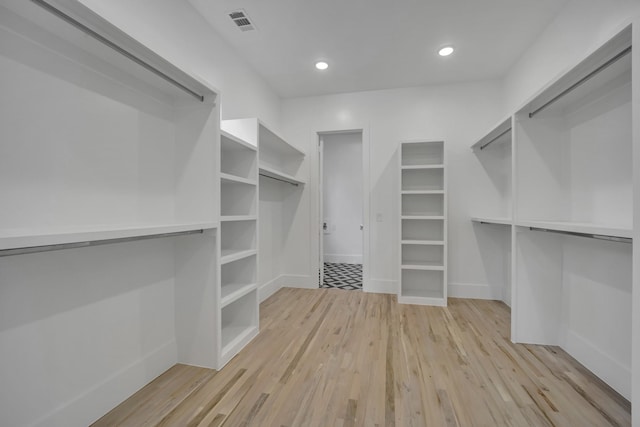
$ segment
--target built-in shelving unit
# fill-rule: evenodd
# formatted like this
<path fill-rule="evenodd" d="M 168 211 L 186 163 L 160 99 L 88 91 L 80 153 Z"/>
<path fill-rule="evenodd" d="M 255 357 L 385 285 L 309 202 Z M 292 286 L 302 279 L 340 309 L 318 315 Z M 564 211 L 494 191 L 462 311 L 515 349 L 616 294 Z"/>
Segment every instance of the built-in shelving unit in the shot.
<path fill-rule="evenodd" d="M 257 289 L 258 236 L 257 210 L 258 206 L 258 151 L 257 147 L 226 131 L 221 131 L 220 175 L 221 195 L 220 209 L 223 216 L 221 217 L 219 262 L 220 280 L 219 314 L 220 318 L 220 338 L 218 366 L 220 369 L 258 333 L 259 311 Z"/>
<path fill-rule="evenodd" d="M 250 144 L 259 147 L 259 172 L 260 176 L 277 180 L 297 186 L 305 184 L 305 181 L 296 177 L 300 166 L 305 156 L 304 152 L 291 145 L 284 139 L 258 119 L 254 118 L 244 119 L 224 120 L 222 124 L 223 128 L 229 132 L 246 141 Z"/>
<path fill-rule="evenodd" d="M 260 302 L 280 288 L 285 274 L 283 267 L 284 240 L 291 225 L 286 219 L 291 217 L 290 209 L 295 209 L 295 206 L 288 207 L 285 199 L 291 195 L 299 195 L 304 189 L 305 181 L 300 175 L 300 169 L 305 156 L 303 152 L 293 146 L 257 118 L 248 118 L 244 119 L 224 120 L 220 123 L 223 131 L 243 142 L 246 146 L 258 149 L 259 196 L 258 200 L 259 210 L 258 233 L 260 237 L 257 257 L 259 258 L 257 276 L 251 283 L 258 283 L 258 294 Z M 232 219 L 251 221 L 256 216 L 251 203 L 251 209 L 246 209 L 242 212 L 225 210 L 221 220 L 224 228 L 225 221 Z"/>
<path fill-rule="evenodd" d="M 512 293 L 512 320 L 511 337 L 514 342 L 559 345 L 627 399 L 631 397 L 632 288 L 633 186 L 632 149 L 633 106 L 632 99 L 632 32 L 629 26 L 539 92 L 510 118 L 503 121 L 472 147 L 491 177 L 490 202 L 473 220 L 478 238 L 488 252 L 496 253 L 496 240 L 502 240 L 503 255 L 509 258 Z"/>
<path fill-rule="evenodd" d="M 0 344 L 3 363 L 0 376 L 13 393 L 0 401 L 0 425 L 88 425 L 174 364 L 183 363 L 216 368 L 219 333 L 215 313 L 217 308 L 218 170 L 219 109 L 216 90 L 199 78 L 178 68 L 77 0 L 4 1 L 0 9 L 0 71 L 3 81 L 0 143 L 0 246 L 2 281 Z"/>
<path fill-rule="evenodd" d="M 443 142 L 412 141 L 399 143 L 400 197 L 400 282 L 397 300 L 401 303 L 447 306 L 447 281 L 446 268 L 447 246 L 447 220 L 445 158 Z"/>

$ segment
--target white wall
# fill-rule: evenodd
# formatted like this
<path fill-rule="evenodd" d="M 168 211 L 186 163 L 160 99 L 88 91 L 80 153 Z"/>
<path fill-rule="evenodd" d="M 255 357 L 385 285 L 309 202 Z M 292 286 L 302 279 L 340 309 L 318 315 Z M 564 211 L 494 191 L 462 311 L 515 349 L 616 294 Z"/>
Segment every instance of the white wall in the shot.
<path fill-rule="evenodd" d="M 362 133 L 323 134 L 323 203 L 324 219 L 327 223 L 327 229 L 323 234 L 324 262 L 332 262 L 358 264 L 362 263 L 363 243 L 361 227 L 363 216 Z"/>
<path fill-rule="evenodd" d="M 221 114 L 223 119 L 258 117 L 275 130 L 280 130 L 280 98 L 267 84 L 233 49 L 206 21 L 187 1 L 157 0 L 80 0 L 85 4 L 152 49 L 177 65 L 201 77 L 215 87 L 221 92 Z"/>
<path fill-rule="evenodd" d="M 445 86 L 422 87 L 363 92 L 284 100 L 283 113 L 285 135 L 295 144 L 304 144 L 308 153 L 307 174 L 309 181 L 298 207 L 298 212 L 291 224 L 292 230 L 285 242 L 286 269 L 298 275 L 306 276 L 311 284 L 318 264 L 318 250 L 316 245 L 308 245 L 318 235 L 317 200 L 317 168 L 316 132 L 364 128 L 369 143 L 370 184 L 364 191 L 370 191 L 370 229 L 365 231 L 370 237 L 370 291 L 396 293 L 398 249 L 396 245 L 399 215 L 397 188 L 398 177 L 396 151 L 400 140 L 422 138 L 445 141 L 449 164 L 449 201 L 450 283 L 454 285 L 450 292 L 454 295 L 462 289 L 477 295 L 500 298 L 500 289 L 490 289 L 468 214 L 483 203 L 483 188 L 489 188 L 489 178 L 469 148 L 475 139 L 499 119 L 502 109 L 499 81 L 492 81 Z"/>

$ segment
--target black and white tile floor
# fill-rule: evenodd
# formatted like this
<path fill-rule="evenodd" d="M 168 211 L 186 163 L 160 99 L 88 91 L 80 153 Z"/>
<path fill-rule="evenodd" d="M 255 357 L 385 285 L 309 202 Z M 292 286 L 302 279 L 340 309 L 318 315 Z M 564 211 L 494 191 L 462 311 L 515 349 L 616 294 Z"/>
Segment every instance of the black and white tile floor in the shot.
<path fill-rule="evenodd" d="M 362 290 L 362 264 L 324 263 L 324 280 L 321 288 L 334 288 L 346 290 Z"/>

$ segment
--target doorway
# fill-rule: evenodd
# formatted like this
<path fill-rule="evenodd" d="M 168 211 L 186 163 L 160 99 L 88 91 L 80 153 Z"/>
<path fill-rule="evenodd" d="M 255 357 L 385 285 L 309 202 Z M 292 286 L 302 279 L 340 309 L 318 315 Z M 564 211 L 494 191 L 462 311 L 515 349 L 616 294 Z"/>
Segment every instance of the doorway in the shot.
<path fill-rule="evenodd" d="M 363 290 L 363 268 L 365 247 L 364 236 L 364 203 L 363 144 L 363 132 L 359 130 L 323 133 L 319 134 L 319 210 L 320 226 L 319 247 L 320 262 L 319 287 L 347 290 Z"/>

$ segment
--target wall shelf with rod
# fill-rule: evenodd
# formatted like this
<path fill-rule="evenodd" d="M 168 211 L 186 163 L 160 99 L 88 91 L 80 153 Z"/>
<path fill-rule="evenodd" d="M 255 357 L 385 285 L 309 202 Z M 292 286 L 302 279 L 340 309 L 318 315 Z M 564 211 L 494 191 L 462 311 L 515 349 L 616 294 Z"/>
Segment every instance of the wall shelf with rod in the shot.
<path fill-rule="evenodd" d="M 176 363 L 216 368 L 219 332 L 215 317 L 219 226 L 218 141 L 220 112 L 217 91 L 202 79 L 178 67 L 120 29 L 83 2 L 74 0 L 4 1 L 0 7 L 0 73 L 3 77 L 3 112 L 0 116 L 0 196 L 4 203 L 0 215 L 0 252 L 0 268 L 3 273 L 0 307 L 3 317 L 0 346 L 5 367 L 0 369 L 0 378 L 21 378 L 10 384 L 13 394 L 0 402 L 0 425 L 88 425 Z"/>

